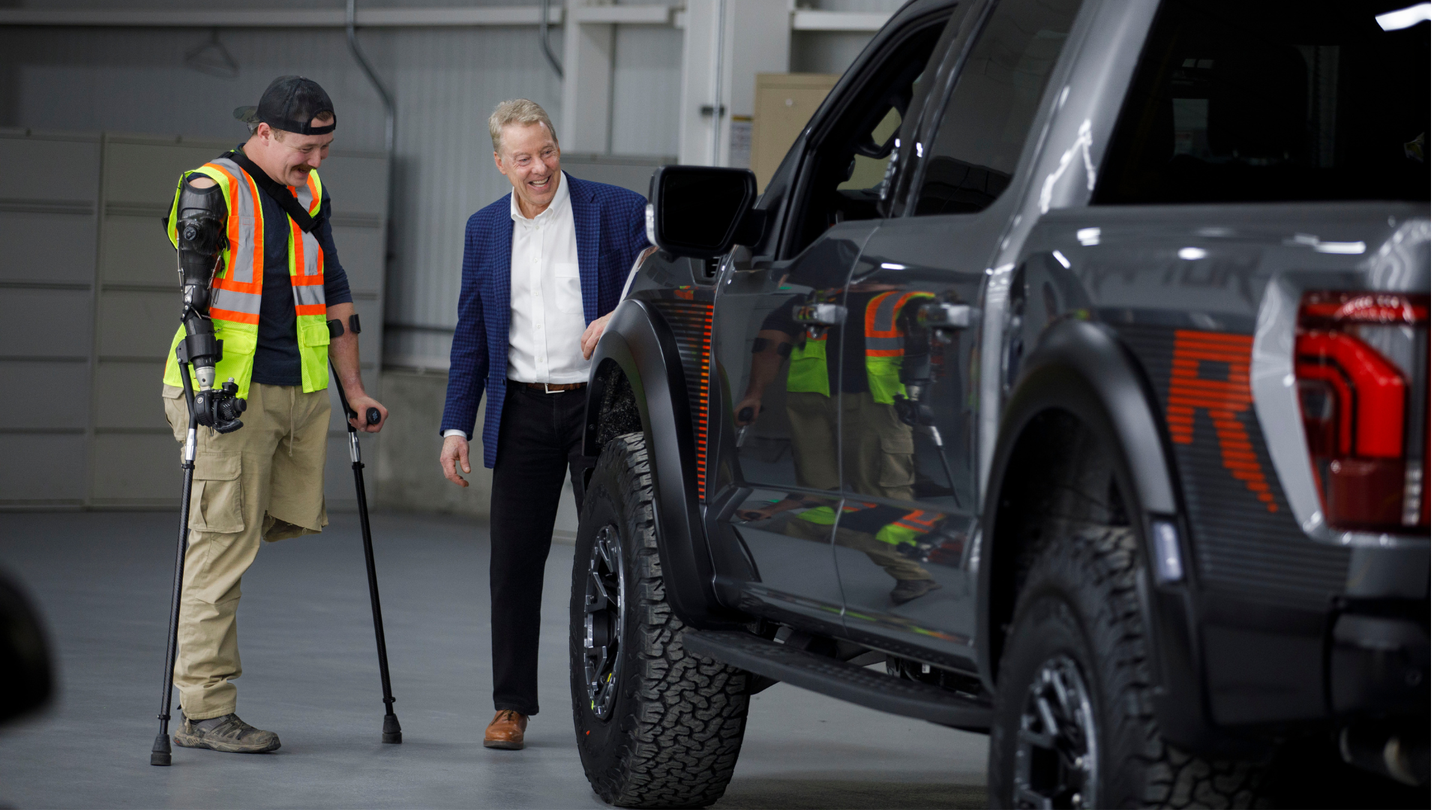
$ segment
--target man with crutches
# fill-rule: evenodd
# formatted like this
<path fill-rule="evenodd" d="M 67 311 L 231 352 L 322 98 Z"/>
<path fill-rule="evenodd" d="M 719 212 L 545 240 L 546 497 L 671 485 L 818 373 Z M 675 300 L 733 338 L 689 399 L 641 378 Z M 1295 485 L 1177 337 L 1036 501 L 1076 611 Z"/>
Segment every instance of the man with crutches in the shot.
<path fill-rule="evenodd" d="M 176 719 L 175 744 L 227 752 L 265 752 L 281 747 L 277 734 L 249 726 L 236 716 L 236 688 L 230 681 L 242 674 L 235 626 L 241 579 L 264 542 L 317 533 L 328 523 L 323 498 L 331 364 L 356 417 L 349 420 L 354 429 L 379 432 L 388 411 L 365 392 L 361 379 L 353 302 L 331 235 L 329 197 L 316 171 L 327 155 L 337 120 L 329 97 L 316 82 L 290 75 L 272 81 L 257 106 L 235 110 L 252 132 L 247 142 L 180 178 L 168 222 L 168 232 L 177 249 L 185 309 L 164 372 L 166 415 L 182 446 L 197 423 L 182 582 L 178 598 L 178 649 L 172 671 L 184 717 Z M 168 743 L 158 738 L 152 764 L 169 764 Z M 169 694 L 167 689 L 160 733 L 165 733 Z M 182 363 L 194 373 L 182 379 Z"/>

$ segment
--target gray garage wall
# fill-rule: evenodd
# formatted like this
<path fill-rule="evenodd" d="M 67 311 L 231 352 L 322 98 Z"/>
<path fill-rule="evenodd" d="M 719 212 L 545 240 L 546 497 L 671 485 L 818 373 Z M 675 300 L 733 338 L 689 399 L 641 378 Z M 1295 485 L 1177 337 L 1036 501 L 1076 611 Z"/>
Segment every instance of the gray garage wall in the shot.
<path fill-rule="evenodd" d="M 160 380 L 164 358 L 178 323 L 179 301 L 174 252 L 160 225 L 180 173 L 208 161 L 229 146 L 225 142 L 110 135 L 66 135 L 0 130 L 0 301 L 0 497 L 0 507 L 168 507 L 179 503 L 178 451 L 160 406 Z M 384 207 L 388 178 L 384 155 L 344 151 L 333 153 L 322 174 L 335 199 L 332 223 L 364 330 L 361 336 L 362 373 L 378 382 L 384 303 Z M 340 508 L 355 502 L 345 442 L 332 440 L 327 465 L 327 501 Z M 334 403 L 331 437 L 344 436 L 339 406 Z"/>

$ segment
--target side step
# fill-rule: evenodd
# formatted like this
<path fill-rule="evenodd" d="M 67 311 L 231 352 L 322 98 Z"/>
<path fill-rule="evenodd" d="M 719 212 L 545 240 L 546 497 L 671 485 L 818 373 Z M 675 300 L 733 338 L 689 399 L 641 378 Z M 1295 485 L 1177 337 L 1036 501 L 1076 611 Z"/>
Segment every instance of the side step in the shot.
<path fill-rule="evenodd" d="M 685 632 L 684 647 L 689 652 L 729 664 L 753 673 L 885 712 L 968 730 L 989 732 L 992 706 L 982 699 L 963 696 L 933 685 L 901 679 L 830 658 L 796 649 L 743 632 L 727 631 L 704 631 L 692 629 Z"/>

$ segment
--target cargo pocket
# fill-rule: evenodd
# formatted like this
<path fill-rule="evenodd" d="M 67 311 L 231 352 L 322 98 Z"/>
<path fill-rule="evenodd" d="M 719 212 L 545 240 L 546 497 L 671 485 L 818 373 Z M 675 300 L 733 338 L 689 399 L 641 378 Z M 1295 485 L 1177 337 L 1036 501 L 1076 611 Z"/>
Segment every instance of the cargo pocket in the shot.
<path fill-rule="evenodd" d="M 881 452 L 878 459 L 877 484 L 883 488 L 911 487 L 914 482 L 914 443 L 912 435 L 882 437 L 880 441 Z"/>
<path fill-rule="evenodd" d="M 244 530 L 243 493 L 241 478 L 241 457 L 239 453 L 220 455 L 206 455 L 197 457 L 191 496 L 190 528 L 217 533 L 237 533 Z"/>

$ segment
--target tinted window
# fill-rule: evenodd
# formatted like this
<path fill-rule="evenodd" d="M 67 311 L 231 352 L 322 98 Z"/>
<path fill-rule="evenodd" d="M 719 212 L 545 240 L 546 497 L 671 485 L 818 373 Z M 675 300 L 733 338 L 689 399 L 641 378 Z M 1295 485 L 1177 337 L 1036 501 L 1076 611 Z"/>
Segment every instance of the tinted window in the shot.
<path fill-rule="evenodd" d="M 915 214 L 920 215 L 968 213 L 984 210 L 1009 184 L 1044 91 L 1077 12 L 1080 0 L 1002 0 L 991 16 L 965 62 L 936 134 L 929 142 Z"/>
<path fill-rule="evenodd" d="M 1097 187 L 1095 202 L 1106 203 L 1386 199 L 1429 200 L 1428 136 L 1430 113 L 1429 21 L 1386 32 L 1376 17 L 1410 4 L 1405 0 L 1325 2 L 1255 2 L 1170 0 L 1161 7 L 1132 84 Z"/>

